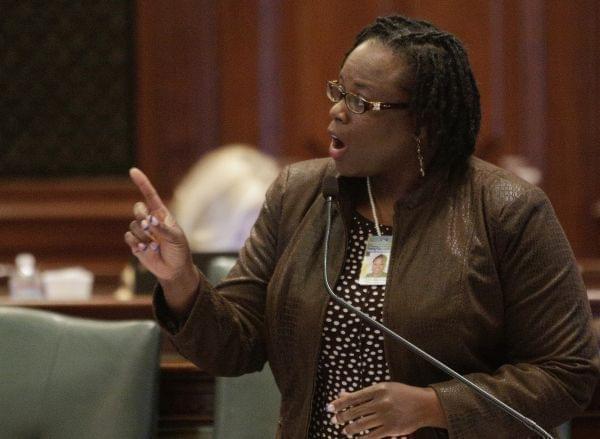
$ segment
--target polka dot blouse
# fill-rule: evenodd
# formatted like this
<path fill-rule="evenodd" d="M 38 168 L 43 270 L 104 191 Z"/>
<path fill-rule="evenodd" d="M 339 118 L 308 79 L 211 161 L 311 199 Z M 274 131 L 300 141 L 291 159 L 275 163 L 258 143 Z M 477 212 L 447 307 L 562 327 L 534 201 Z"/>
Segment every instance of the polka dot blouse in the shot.
<path fill-rule="evenodd" d="M 372 328 L 341 306 L 330 300 L 327 309 L 321 340 L 321 349 L 318 363 L 317 374 L 309 431 L 309 438 L 347 438 L 342 432 L 343 425 L 337 426 L 331 422 L 332 415 L 326 411 L 327 404 L 336 399 L 342 390 L 352 392 L 379 382 L 390 380 L 390 375 L 384 352 L 383 336 L 378 329 Z M 374 223 L 355 213 L 353 218 L 347 244 L 348 252 L 341 275 L 333 291 L 345 300 L 377 320 L 382 321 L 385 285 L 364 286 L 357 283 L 367 238 L 370 234 L 376 235 Z M 391 227 L 381 226 L 381 234 L 392 235 Z"/>

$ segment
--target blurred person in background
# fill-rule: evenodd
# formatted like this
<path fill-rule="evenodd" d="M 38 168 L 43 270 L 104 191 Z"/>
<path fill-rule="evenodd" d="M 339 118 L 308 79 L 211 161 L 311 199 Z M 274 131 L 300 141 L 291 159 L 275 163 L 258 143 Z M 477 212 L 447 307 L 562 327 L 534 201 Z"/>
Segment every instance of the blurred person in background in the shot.
<path fill-rule="evenodd" d="M 238 252 L 246 240 L 263 204 L 266 191 L 280 172 L 280 168 L 275 159 L 246 144 L 228 144 L 204 155 L 190 170 L 178 185 L 170 205 L 170 209 L 187 237 L 192 252 Z"/>

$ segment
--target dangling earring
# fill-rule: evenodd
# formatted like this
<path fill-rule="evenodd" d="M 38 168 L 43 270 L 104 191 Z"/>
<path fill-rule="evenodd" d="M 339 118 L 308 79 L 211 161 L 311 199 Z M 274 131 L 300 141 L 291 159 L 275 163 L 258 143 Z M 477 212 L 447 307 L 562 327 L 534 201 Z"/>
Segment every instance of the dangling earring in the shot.
<path fill-rule="evenodd" d="M 421 148 L 421 142 L 420 138 L 421 137 L 415 136 L 417 151 L 417 157 L 419 164 L 419 169 L 421 177 L 425 177 L 424 162 L 422 153 Z"/>

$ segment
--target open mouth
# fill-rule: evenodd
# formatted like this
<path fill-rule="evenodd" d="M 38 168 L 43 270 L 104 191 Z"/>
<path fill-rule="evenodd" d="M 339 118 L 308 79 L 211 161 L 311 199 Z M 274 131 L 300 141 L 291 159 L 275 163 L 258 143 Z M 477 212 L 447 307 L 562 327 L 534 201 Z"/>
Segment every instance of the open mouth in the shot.
<path fill-rule="evenodd" d="M 347 150 L 345 143 L 336 136 L 331 133 L 331 141 L 329 149 L 329 155 L 335 160 L 341 160 L 345 154 Z"/>
<path fill-rule="evenodd" d="M 333 135 L 331 137 L 332 141 L 331 142 L 331 146 L 335 149 L 341 149 L 345 147 L 345 145 L 340 139 Z"/>

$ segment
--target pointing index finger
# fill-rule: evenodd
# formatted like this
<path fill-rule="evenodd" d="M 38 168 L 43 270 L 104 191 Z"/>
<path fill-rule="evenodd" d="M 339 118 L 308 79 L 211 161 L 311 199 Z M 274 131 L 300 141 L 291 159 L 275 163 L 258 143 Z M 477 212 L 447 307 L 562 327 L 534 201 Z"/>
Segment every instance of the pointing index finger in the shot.
<path fill-rule="evenodd" d="M 136 167 L 130 169 L 129 174 L 131 179 L 143 195 L 150 211 L 162 210 L 166 210 L 166 207 L 152 184 L 146 175 Z"/>

